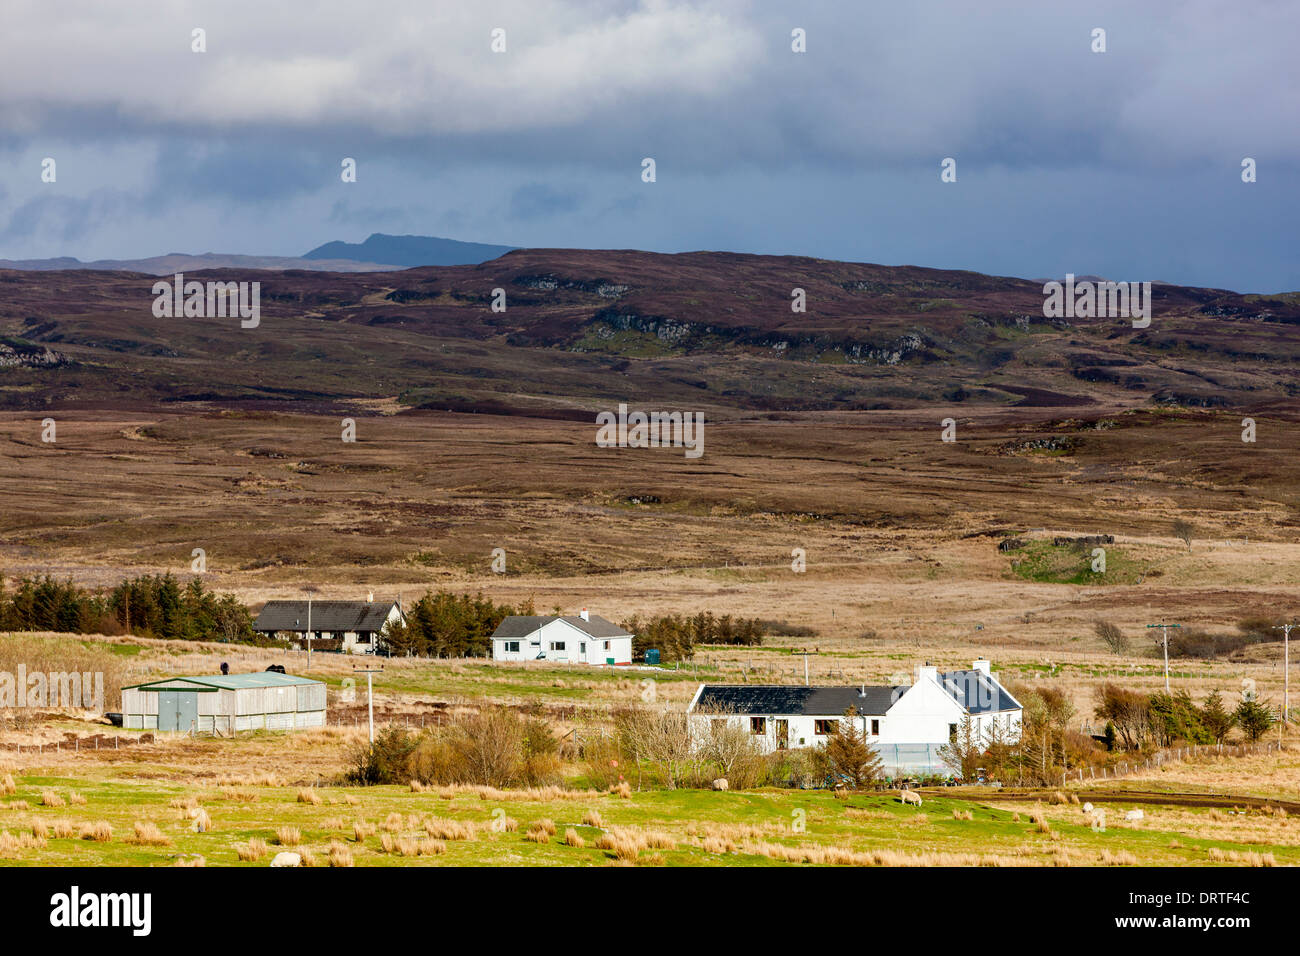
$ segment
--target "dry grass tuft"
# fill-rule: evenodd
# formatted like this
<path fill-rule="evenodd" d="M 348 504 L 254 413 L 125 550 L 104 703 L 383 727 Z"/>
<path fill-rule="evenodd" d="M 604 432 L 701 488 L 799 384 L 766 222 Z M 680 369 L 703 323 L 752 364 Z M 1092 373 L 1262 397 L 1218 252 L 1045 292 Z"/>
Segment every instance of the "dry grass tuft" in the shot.
<path fill-rule="evenodd" d="M 53 834 L 55 838 L 65 839 L 74 838 L 80 834 L 78 828 L 72 821 L 66 820 L 57 820 L 52 823 Z"/>
<path fill-rule="evenodd" d="M 0 795 L 5 796 L 11 796 L 17 793 L 17 787 L 14 779 L 11 774 L 6 773 L 0 779 Z"/>
<path fill-rule="evenodd" d="M 354 841 L 360 843 L 366 839 L 374 835 L 376 831 L 375 825 L 366 821 L 357 820 L 353 825 Z"/>
<path fill-rule="evenodd" d="M 66 801 L 56 793 L 52 791 L 47 790 L 42 792 L 41 805 L 48 807 L 62 807 L 66 805 Z"/>
<path fill-rule="evenodd" d="M 280 826 L 276 832 L 276 843 L 281 846 L 296 846 L 300 844 L 301 840 L 301 832 L 299 828 L 292 826 Z"/>
<path fill-rule="evenodd" d="M 630 784 L 626 781 L 621 781 L 616 785 L 611 787 L 609 792 L 623 799 L 630 799 L 632 793 Z"/>
<path fill-rule="evenodd" d="M 46 839 L 33 833 L 21 833 L 16 837 L 7 831 L 0 831 L 0 857 L 13 857 L 18 855 L 23 851 L 33 849 L 43 849 L 46 845 Z"/>
<path fill-rule="evenodd" d="M 245 862 L 256 862 L 263 858 L 267 852 L 267 847 L 265 841 L 259 838 L 250 838 L 247 844 L 238 846 L 236 848 L 238 859 Z"/>
<path fill-rule="evenodd" d="M 354 863 L 351 852 L 345 844 L 335 841 L 330 844 L 328 859 L 329 866 L 342 868 L 353 867 Z"/>
<path fill-rule="evenodd" d="M 201 855 L 196 855 L 192 857 L 181 856 L 176 859 L 174 866 L 179 867 L 191 867 L 206 868 L 206 859 Z"/>
<path fill-rule="evenodd" d="M 133 825 L 133 835 L 127 839 L 128 843 L 145 846 L 171 846 L 172 842 L 159 828 L 156 824 L 150 821 L 136 821 Z"/>
<path fill-rule="evenodd" d="M 98 842 L 108 842 L 112 837 L 112 828 L 108 821 L 87 822 L 81 826 L 80 835 L 82 839 Z"/>
<path fill-rule="evenodd" d="M 1138 865 L 1138 858 L 1132 853 L 1128 851 L 1120 851 L 1112 853 L 1109 849 L 1103 849 L 1099 856 L 1099 860 L 1103 865 L 1112 866 L 1133 866 Z"/>
<path fill-rule="evenodd" d="M 390 832 L 397 832 L 404 828 L 404 819 L 401 813 L 395 812 L 390 812 L 383 824 L 384 829 Z"/>
<path fill-rule="evenodd" d="M 974 817 L 973 812 L 969 810 L 963 810 L 953 809 L 952 814 L 953 819 L 959 821 L 973 821 Z"/>
<path fill-rule="evenodd" d="M 464 822 L 432 817 L 424 822 L 424 829 L 429 836 L 438 840 L 461 840 L 470 841 L 477 839 L 477 828 L 473 822 Z"/>
<path fill-rule="evenodd" d="M 239 802 L 253 802 L 257 800 L 258 796 L 256 792 L 245 789 L 222 788 L 221 793 L 221 799 Z"/>
<path fill-rule="evenodd" d="M 577 848 L 583 848 L 586 844 L 585 840 L 572 828 L 567 828 L 562 842 L 567 846 Z"/>
<path fill-rule="evenodd" d="M 604 824 L 602 816 L 598 810 L 590 809 L 585 812 L 581 822 L 584 825 L 600 829 L 604 829 Z"/>
<path fill-rule="evenodd" d="M 312 805 L 320 805 L 322 802 L 322 797 L 312 789 L 306 788 L 300 788 L 297 793 L 297 802 Z"/>

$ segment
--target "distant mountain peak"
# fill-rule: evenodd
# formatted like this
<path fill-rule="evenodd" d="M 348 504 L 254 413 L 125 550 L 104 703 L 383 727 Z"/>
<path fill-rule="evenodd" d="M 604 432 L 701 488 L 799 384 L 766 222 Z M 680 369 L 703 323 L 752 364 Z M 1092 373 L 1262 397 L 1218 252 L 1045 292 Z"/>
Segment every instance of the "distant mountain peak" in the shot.
<path fill-rule="evenodd" d="M 362 244 L 339 241 L 328 242 L 306 253 L 303 258 L 312 259 L 353 260 L 405 267 L 475 265 L 497 258 L 518 247 L 461 241 L 437 237 L 408 235 L 400 236 L 373 232 Z"/>

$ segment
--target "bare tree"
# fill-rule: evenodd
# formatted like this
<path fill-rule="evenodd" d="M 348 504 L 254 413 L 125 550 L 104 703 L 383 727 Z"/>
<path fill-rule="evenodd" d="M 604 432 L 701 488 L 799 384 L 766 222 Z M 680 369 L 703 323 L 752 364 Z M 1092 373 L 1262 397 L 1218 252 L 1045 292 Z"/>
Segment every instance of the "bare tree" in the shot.
<path fill-rule="evenodd" d="M 1099 620 L 1094 625 L 1095 632 L 1111 652 L 1121 656 L 1129 651 L 1129 640 L 1116 625 L 1110 622 Z"/>
<path fill-rule="evenodd" d="M 1179 518 L 1174 520 L 1172 527 L 1174 535 L 1185 543 L 1190 551 L 1193 537 L 1196 533 L 1193 525 L 1184 519 Z"/>

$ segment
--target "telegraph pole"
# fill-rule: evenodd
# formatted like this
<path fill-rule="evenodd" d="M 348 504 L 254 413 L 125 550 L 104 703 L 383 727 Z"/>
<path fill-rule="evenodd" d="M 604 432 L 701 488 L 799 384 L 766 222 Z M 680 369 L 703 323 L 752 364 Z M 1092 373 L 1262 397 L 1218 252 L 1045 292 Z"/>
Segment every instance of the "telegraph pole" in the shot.
<path fill-rule="evenodd" d="M 314 586 L 308 585 L 303 589 L 307 594 L 308 598 L 307 621 L 307 642 L 308 656 L 307 669 L 310 673 L 312 661 L 312 637 L 311 610 L 312 594 L 317 590 Z"/>
<path fill-rule="evenodd" d="M 1283 723 L 1289 722 L 1289 631 L 1300 626 L 1293 623 L 1280 625 L 1274 626 L 1273 629 L 1280 629 L 1284 631 L 1284 688 Z"/>
<path fill-rule="evenodd" d="M 369 741 L 372 748 L 374 743 L 373 695 L 372 676 L 375 673 L 382 673 L 383 669 L 382 667 L 371 668 L 373 667 L 359 668 L 354 666 L 354 673 L 365 673 L 367 677 L 368 713 L 369 737 Z"/>
<path fill-rule="evenodd" d="M 1146 626 L 1149 628 L 1161 628 L 1163 633 L 1162 643 L 1164 652 L 1164 665 L 1166 689 L 1166 694 L 1170 693 L 1169 663 L 1168 656 L 1168 628 L 1180 628 L 1182 625 L 1174 624 L 1162 624 L 1150 624 Z"/>

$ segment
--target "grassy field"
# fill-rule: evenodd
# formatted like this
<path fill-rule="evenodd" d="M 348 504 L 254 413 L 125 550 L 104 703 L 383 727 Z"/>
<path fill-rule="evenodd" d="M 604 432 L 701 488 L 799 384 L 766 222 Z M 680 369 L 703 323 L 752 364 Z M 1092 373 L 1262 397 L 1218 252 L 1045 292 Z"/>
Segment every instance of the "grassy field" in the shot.
<path fill-rule="evenodd" d="M 1145 819 L 1127 824 L 1123 811 L 1140 805 L 1120 799 L 1105 802 L 1106 828 L 1098 832 L 1076 802 L 1052 803 L 1056 795 L 983 803 L 978 795 L 926 794 L 922 808 L 901 805 L 893 793 L 834 794 L 830 792 L 768 789 L 744 792 L 685 790 L 629 791 L 626 796 L 583 789 L 498 791 L 490 788 L 302 787 L 278 769 L 295 766 L 299 778 L 325 771 L 357 734 L 331 729 L 286 738 L 257 733 L 234 741 L 177 741 L 142 747 L 126 759 L 106 754 L 50 757 L 47 765 L 16 770 L 13 791 L 0 799 L 0 863 L 7 865 L 171 865 L 201 861 L 208 866 L 266 865 L 280 849 L 302 853 L 318 865 L 400 865 L 635 865 L 744 866 L 792 864 L 894 865 L 1089 866 L 1286 865 L 1300 863 L 1300 822 L 1277 809 L 1233 810 L 1141 804 Z M 1285 771 L 1295 778 L 1294 759 Z"/>

